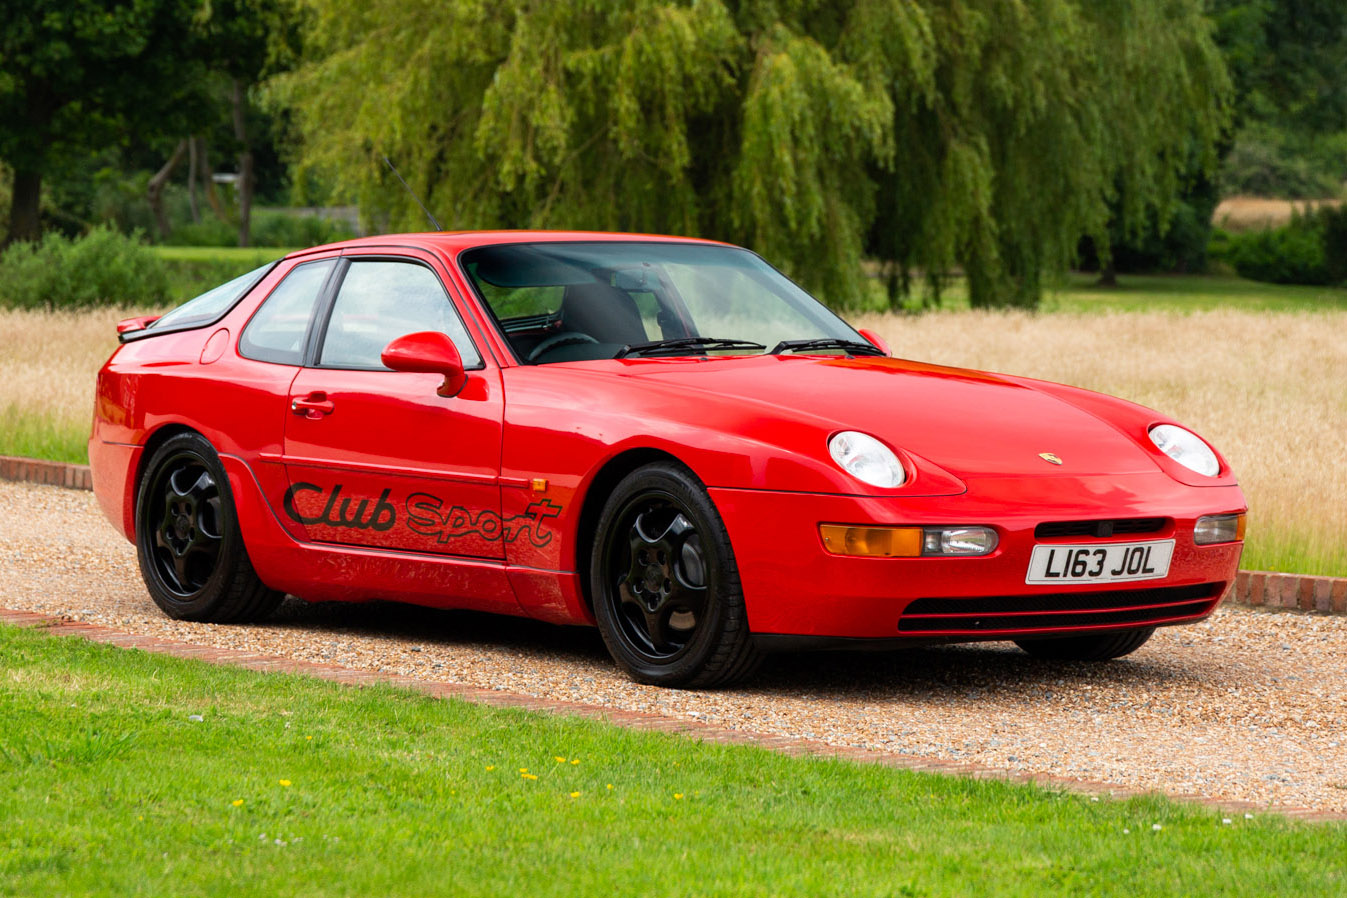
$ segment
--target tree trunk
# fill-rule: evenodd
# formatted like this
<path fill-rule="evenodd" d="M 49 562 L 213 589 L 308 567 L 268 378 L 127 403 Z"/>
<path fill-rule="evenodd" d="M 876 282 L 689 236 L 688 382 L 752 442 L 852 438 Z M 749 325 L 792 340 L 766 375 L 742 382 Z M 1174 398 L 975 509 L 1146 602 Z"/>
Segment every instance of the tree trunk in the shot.
<path fill-rule="evenodd" d="M 149 181 L 147 187 L 147 198 L 162 240 L 170 237 L 171 226 L 163 206 L 162 190 L 187 149 L 188 140 L 181 140 L 170 158 Z"/>
<path fill-rule="evenodd" d="M 207 145 L 204 138 L 197 137 L 201 182 L 204 187 L 207 201 L 216 216 L 222 221 L 227 221 L 228 219 L 215 187 Z"/>
<path fill-rule="evenodd" d="M 9 231 L 4 242 L 5 246 L 21 241 L 30 241 L 39 239 L 41 235 L 40 205 L 42 176 L 40 172 L 17 170 L 13 173 L 12 193 L 9 220 Z"/>
<path fill-rule="evenodd" d="M 247 135 L 246 124 L 246 92 L 240 79 L 234 79 L 232 86 L 232 101 L 235 137 L 240 146 L 239 160 L 239 178 L 237 184 L 237 191 L 239 210 L 239 246 L 248 247 L 251 241 L 250 228 L 251 207 L 254 189 L 253 156 Z"/>
<path fill-rule="evenodd" d="M 197 184 L 199 173 L 198 138 L 193 136 L 188 138 L 189 158 L 188 188 L 189 192 L 189 205 L 192 220 L 194 224 L 200 224 L 200 213 L 197 195 Z"/>
<path fill-rule="evenodd" d="M 1111 258 L 1108 262 L 1101 265 L 1100 272 L 1100 276 L 1096 286 L 1105 287 L 1114 287 L 1118 286 L 1116 267 Z"/>

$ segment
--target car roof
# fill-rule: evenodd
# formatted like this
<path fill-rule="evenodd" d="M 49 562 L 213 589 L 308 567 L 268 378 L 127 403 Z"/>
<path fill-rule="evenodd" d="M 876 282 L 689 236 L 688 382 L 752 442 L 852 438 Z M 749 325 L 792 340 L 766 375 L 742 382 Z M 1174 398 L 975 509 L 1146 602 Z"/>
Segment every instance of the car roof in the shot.
<path fill-rule="evenodd" d="M 677 236 L 605 232 L 532 230 L 499 230 L 491 231 L 426 232 L 376 235 L 309 248 L 289 254 L 286 258 L 300 257 L 312 253 L 337 249 L 415 248 L 438 251 L 452 256 L 464 250 L 480 246 L 517 243 L 560 242 L 634 242 L 691 243 L 710 245 L 729 245 L 717 241 Z"/>

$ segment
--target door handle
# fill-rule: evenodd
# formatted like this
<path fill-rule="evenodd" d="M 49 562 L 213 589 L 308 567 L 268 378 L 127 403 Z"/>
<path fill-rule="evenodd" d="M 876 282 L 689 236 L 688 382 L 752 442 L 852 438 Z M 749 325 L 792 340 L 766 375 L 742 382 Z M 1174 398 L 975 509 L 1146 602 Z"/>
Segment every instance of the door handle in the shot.
<path fill-rule="evenodd" d="M 328 400 L 326 392 L 312 392 L 303 398 L 295 397 L 291 399 L 290 408 L 293 413 L 313 419 L 318 419 L 333 412 L 335 408 L 334 403 Z"/>

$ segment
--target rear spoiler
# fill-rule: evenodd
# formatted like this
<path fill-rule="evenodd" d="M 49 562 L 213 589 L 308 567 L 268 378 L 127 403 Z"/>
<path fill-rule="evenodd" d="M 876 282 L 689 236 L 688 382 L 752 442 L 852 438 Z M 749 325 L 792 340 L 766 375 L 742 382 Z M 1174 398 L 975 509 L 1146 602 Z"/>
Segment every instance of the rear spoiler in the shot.
<path fill-rule="evenodd" d="M 118 322 L 116 326 L 119 342 L 124 343 L 133 335 L 143 331 L 160 318 L 162 315 L 148 315 L 124 319 Z"/>

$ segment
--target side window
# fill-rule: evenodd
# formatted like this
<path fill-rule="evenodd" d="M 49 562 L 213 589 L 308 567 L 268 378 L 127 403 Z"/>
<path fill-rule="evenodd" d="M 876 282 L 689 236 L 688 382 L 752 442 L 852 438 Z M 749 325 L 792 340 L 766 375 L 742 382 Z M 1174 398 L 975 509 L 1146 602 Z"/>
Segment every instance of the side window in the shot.
<path fill-rule="evenodd" d="M 261 361 L 295 365 L 303 364 L 304 341 L 318 296 L 336 260 L 329 259 L 296 266 L 272 292 L 246 326 L 240 339 L 239 350 L 244 357 Z"/>
<path fill-rule="evenodd" d="M 436 275 L 427 267 L 416 263 L 380 260 L 352 261 L 344 277 L 333 307 L 319 356 L 319 364 L 326 367 L 365 369 L 384 369 L 379 356 L 390 341 L 409 333 L 424 331 L 439 331 L 449 336 L 459 351 L 465 368 L 479 367 L 481 359 Z"/>

